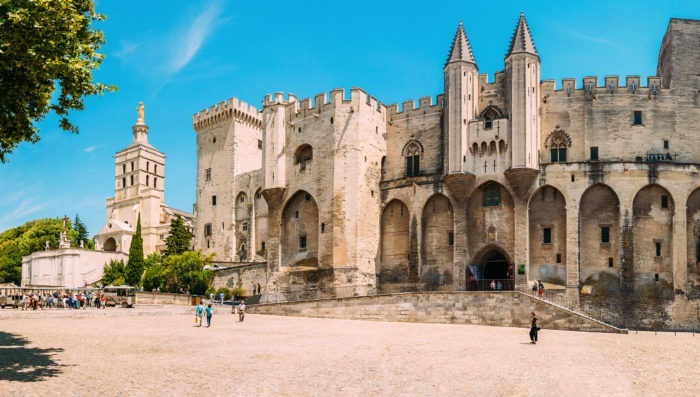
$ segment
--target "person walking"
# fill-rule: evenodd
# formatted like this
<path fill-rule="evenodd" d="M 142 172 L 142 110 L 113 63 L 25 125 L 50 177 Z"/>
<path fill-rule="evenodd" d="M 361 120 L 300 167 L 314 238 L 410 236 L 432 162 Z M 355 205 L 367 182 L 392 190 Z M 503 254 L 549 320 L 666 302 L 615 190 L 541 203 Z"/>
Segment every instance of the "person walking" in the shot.
<path fill-rule="evenodd" d="M 243 322 L 245 314 L 246 307 L 245 302 L 244 300 L 241 300 L 241 302 L 239 306 L 238 305 L 239 322 Z"/>
<path fill-rule="evenodd" d="M 544 285 L 542 281 L 540 280 L 538 280 L 538 296 L 539 298 L 543 298 L 544 292 Z"/>
<path fill-rule="evenodd" d="M 212 309 L 211 304 L 210 302 L 207 306 L 207 307 L 205 310 L 207 322 L 207 328 L 210 327 L 211 320 L 213 312 Z"/>
<path fill-rule="evenodd" d="M 258 295 L 261 295 L 262 293 L 261 286 L 259 282 L 257 285 L 257 289 Z"/>
<path fill-rule="evenodd" d="M 529 334 L 531 340 L 531 344 L 535 344 L 538 340 L 538 330 L 539 332 L 540 328 L 538 325 L 538 319 L 535 312 L 533 312 L 535 311 L 531 312 L 531 326 Z"/>
<path fill-rule="evenodd" d="M 538 289 L 538 285 L 537 281 L 533 281 L 532 289 L 533 297 L 535 297 L 537 293 Z"/>
<path fill-rule="evenodd" d="M 202 326 L 203 316 L 205 310 L 202 303 L 200 302 L 197 306 L 195 312 L 195 326 L 201 327 Z"/>
<path fill-rule="evenodd" d="M 493 292 L 496 288 L 496 285 L 495 280 L 492 280 L 490 284 L 490 288 Z"/>
<path fill-rule="evenodd" d="M 253 294 L 254 296 L 257 295 L 257 287 L 255 283 L 252 283 L 253 286 L 252 291 L 253 289 Z"/>
<path fill-rule="evenodd" d="M 104 309 L 106 308 L 106 295 L 102 291 L 100 298 L 101 308 Z"/>

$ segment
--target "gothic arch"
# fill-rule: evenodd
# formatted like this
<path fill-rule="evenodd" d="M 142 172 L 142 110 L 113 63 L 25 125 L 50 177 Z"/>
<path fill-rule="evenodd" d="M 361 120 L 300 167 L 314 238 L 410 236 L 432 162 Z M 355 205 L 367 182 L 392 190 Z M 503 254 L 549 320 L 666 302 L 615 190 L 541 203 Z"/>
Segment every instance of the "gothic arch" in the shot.
<path fill-rule="evenodd" d="M 379 281 L 379 288 L 383 290 L 391 290 L 391 284 L 407 283 L 410 279 L 410 262 L 409 258 L 410 252 L 410 214 L 407 207 L 401 200 L 393 199 L 384 207 L 381 217 L 381 235 L 380 240 L 381 251 L 380 262 L 378 271 Z"/>
<path fill-rule="evenodd" d="M 653 280 L 664 279 L 673 284 L 673 267 L 672 263 L 673 255 L 672 249 L 673 245 L 673 218 L 675 210 L 675 203 L 668 190 L 657 184 L 651 184 L 640 189 L 636 194 L 633 201 L 634 270 L 634 280 Z"/>
<path fill-rule="evenodd" d="M 686 207 L 687 259 L 687 263 L 688 281 L 693 285 L 697 285 L 700 278 L 700 188 L 696 188 L 688 197 Z"/>
<path fill-rule="evenodd" d="M 299 190 L 286 203 L 283 210 L 280 238 L 281 254 L 281 266 L 318 266 L 319 251 L 319 212 L 317 204 L 313 197 L 307 191 Z"/>
<path fill-rule="evenodd" d="M 421 269 L 421 280 L 427 290 L 436 290 L 445 285 L 450 285 L 453 279 L 454 237 L 454 212 L 450 200 L 442 194 L 435 194 L 429 198 L 423 208 L 422 213 L 421 256 L 422 260 Z"/>
<path fill-rule="evenodd" d="M 420 155 L 424 152 L 424 148 L 423 144 L 419 141 L 415 139 L 410 139 L 403 147 L 401 152 L 403 157 L 415 155 Z"/>
<path fill-rule="evenodd" d="M 494 105 L 488 105 L 479 115 L 479 119 L 482 120 L 490 119 L 491 120 L 497 119 L 504 118 L 504 114 L 502 110 L 496 106 Z"/>
<path fill-rule="evenodd" d="M 572 144 L 572 140 L 568 133 L 561 129 L 557 125 L 553 131 L 546 137 L 545 142 L 545 148 L 556 147 L 570 147 Z"/>
<path fill-rule="evenodd" d="M 618 196 L 607 184 L 593 184 L 581 195 L 579 211 L 579 223 L 580 281 L 584 281 L 591 277 L 596 278 L 599 273 L 606 272 L 616 275 L 620 274 L 620 202 Z"/>
<path fill-rule="evenodd" d="M 528 203 L 529 237 L 529 272 L 528 279 L 537 279 L 552 283 L 565 285 L 566 275 L 566 239 L 567 235 L 566 224 L 566 200 L 562 193 L 552 185 L 545 185 L 536 190 L 532 195 Z"/>
<path fill-rule="evenodd" d="M 498 242 L 493 242 L 485 245 L 474 255 L 468 263 L 465 270 L 467 290 L 488 290 L 491 280 L 500 282 L 502 290 L 512 290 L 514 287 L 514 266 L 513 261 L 508 249 Z"/>
<path fill-rule="evenodd" d="M 255 254 L 256 254 L 264 258 L 266 257 L 266 245 L 268 225 L 268 205 L 261 193 L 261 188 L 259 188 L 254 195 L 254 206 L 255 220 L 253 234 L 255 237 Z"/>
<path fill-rule="evenodd" d="M 508 252 L 513 252 L 515 237 L 514 231 L 515 223 L 514 202 L 511 194 L 506 187 L 495 181 L 486 181 L 475 189 L 468 198 L 466 207 L 467 215 L 467 246 L 468 252 L 480 252 L 486 245 L 493 244 L 501 245 Z"/>

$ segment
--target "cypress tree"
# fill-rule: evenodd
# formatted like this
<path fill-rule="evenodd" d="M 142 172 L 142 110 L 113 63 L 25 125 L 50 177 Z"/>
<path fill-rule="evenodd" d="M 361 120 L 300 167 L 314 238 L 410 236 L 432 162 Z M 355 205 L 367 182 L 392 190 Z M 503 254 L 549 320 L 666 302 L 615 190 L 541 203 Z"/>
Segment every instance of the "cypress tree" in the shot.
<path fill-rule="evenodd" d="M 86 227 L 77 214 L 76 214 L 74 223 L 73 228 L 77 233 L 74 244 L 79 247 L 81 239 L 83 241 L 85 246 L 88 246 L 89 240 L 88 231 Z"/>
<path fill-rule="evenodd" d="M 141 229 L 140 214 L 139 212 L 137 223 L 136 233 L 134 235 L 131 241 L 129 253 L 129 257 L 126 268 L 126 280 L 129 285 L 134 286 L 138 286 L 140 283 L 145 264 L 143 248 L 143 242 L 141 234 Z"/>
<path fill-rule="evenodd" d="M 164 253 L 165 256 L 181 254 L 189 250 L 192 237 L 181 217 L 178 217 L 172 220 L 170 231 L 165 241 L 166 245 L 166 249 Z"/>

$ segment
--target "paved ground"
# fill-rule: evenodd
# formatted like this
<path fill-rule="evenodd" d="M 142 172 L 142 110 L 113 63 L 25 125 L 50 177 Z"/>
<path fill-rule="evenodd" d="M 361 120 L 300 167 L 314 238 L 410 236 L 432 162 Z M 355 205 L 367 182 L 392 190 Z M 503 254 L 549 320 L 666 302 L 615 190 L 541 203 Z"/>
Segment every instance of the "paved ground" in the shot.
<path fill-rule="evenodd" d="M 700 357 L 700 335 L 664 333 L 632 333 L 628 335 L 542 330 L 538 345 L 528 344 L 527 329 L 455 325 L 374 322 L 250 315 L 240 324 L 228 309 L 215 314 L 211 328 L 195 328 L 192 314 L 183 314 L 184 307 L 141 307 L 134 309 L 116 309 L 73 314 L 0 312 L 0 396 L 94 395 L 121 396 L 239 395 L 250 396 L 412 396 L 435 395 L 557 396 L 696 395 L 700 385 L 700 371 L 696 360 Z"/>

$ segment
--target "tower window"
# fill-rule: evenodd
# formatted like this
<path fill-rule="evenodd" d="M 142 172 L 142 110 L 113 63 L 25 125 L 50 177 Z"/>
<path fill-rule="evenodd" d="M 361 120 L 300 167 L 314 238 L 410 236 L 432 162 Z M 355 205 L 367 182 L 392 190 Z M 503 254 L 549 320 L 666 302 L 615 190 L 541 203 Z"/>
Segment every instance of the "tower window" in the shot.
<path fill-rule="evenodd" d="M 133 187 L 134 183 L 134 175 L 130 175 L 130 185 L 132 185 Z"/>
<path fill-rule="evenodd" d="M 134 171 L 134 163 L 132 160 L 131 165 L 131 171 Z"/>
<path fill-rule="evenodd" d="M 262 149 L 262 140 L 257 140 L 257 145 L 258 149 Z"/>
<path fill-rule="evenodd" d="M 301 251 L 305 251 L 307 248 L 307 236 L 304 235 L 299 237 L 299 250 Z"/>
<path fill-rule="evenodd" d="M 156 175 L 157 173 L 157 164 L 154 164 L 154 171 L 153 171 Z"/>
<path fill-rule="evenodd" d="M 321 233 L 324 233 L 325 231 L 325 223 L 322 223 L 321 226 Z"/>
<path fill-rule="evenodd" d="M 154 177 L 153 186 L 155 188 L 157 188 L 157 180 L 159 179 Z"/>
<path fill-rule="evenodd" d="M 642 111 L 633 111 L 633 125 L 642 125 Z"/>
<path fill-rule="evenodd" d="M 661 242 L 655 242 L 655 256 L 657 257 L 661 257 Z"/>
<path fill-rule="evenodd" d="M 211 223 L 208 223 L 204 225 L 204 235 L 207 236 L 211 236 L 212 234 L 212 227 Z"/>
<path fill-rule="evenodd" d="M 122 173 L 125 174 L 126 172 L 126 164 L 123 164 L 122 167 Z"/>
<path fill-rule="evenodd" d="M 564 136 L 562 132 L 556 131 L 551 139 L 549 146 L 550 146 L 550 162 L 555 163 L 559 162 L 561 163 L 567 161 L 567 149 L 568 139 Z"/>
<path fill-rule="evenodd" d="M 486 118 L 484 122 L 484 129 L 492 129 L 493 125 L 493 120 L 489 118 Z"/>
<path fill-rule="evenodd" d="M 406 150 L 406 177 L 416 176 L 420 175 L 420 147 L 417 143 L 413 142 L 408 147 Z"/>
<path fill-rule="evenodd" d="M 669 149 L 669 140 L 664 140 L 663 143 L 663 148 L 667 150 Z"/>
<path fill-rule="evenodd" d="M 146 186 L 149 186 L 149 175 L 146 175 Z"/>
<path fill-rule="evenodd" d="M 556 263 L 561 263 L 562 261 L 562 256 L 559 252 L 557 255 L 556 253 Z"/>
<path fill-rule="evenodd" d="M 610 243 L 610 227 L 608 226 L 601 226 L 601 243 Z"/>
<path fill-rule="evenodd" d="M 124 176 L 122 179 L 122 187 L 126 187 L 126 179 Z"/>
<path fill-rule="evenodd" d="M 147 173 L 149 170 L 150 164 L 151 163 L 147 161 L 146 164 L 146 169 Z"/>
<path fill-rule="evenodd" d="M 248 231 L 248 224 L 247 222 L 243 222 L 241 228 L 243 232 Z"/>
<path fill-rule="evenodd" d="M 599 160 L 598 153 L 598 147 L 590 147 L 590 160 L 595 161 Z"/>
<path fill-rule="evenodd" d="M 299 211 L 295 211 L 295 219 L 299 219 Z"/>
<path fill-rule="evenodd" d="M 211 198 L 211 202 L 212 206 L 216 206 L 217 195 L 216 197 L 216 195 L 212 195 Z"/>
<path fill-rule="evenodd" d="M 552 242 L 552 232 L 551 228 L 548 227 L 543 229 L 543 244 L 551 244 Z"/>
<path fill-rule="evenodd" d="M 449 246 L 454 246 L 454 233 L 453 231 L 449 231 L 448 234 L 448 242 Z"/>
<path fill-rule="evenodd" d="M 493 183 L 488 185 L 484 188 L 483 195 L 483 207 L 492 206 L 500 206 L 500 188 L 498 184 Z"/>
<path fill-rule="evenodd" d="M 661 208 L 666 209 L 668 208 L 668 196 L 664 195 L 662 195 L 661 198 Z"/>
<path fill-rule="evenodd" d="M 207 181 L 211 181 L 211 168 L 207 168 L 205 171 L 205 180 Z"/>
<path fill-rule="evenodd" d="M 614 264 L 613 259 L 614 258 L 610 257 L 608 259 L 608 265 L 610 268 L 614 267 Z"/>

